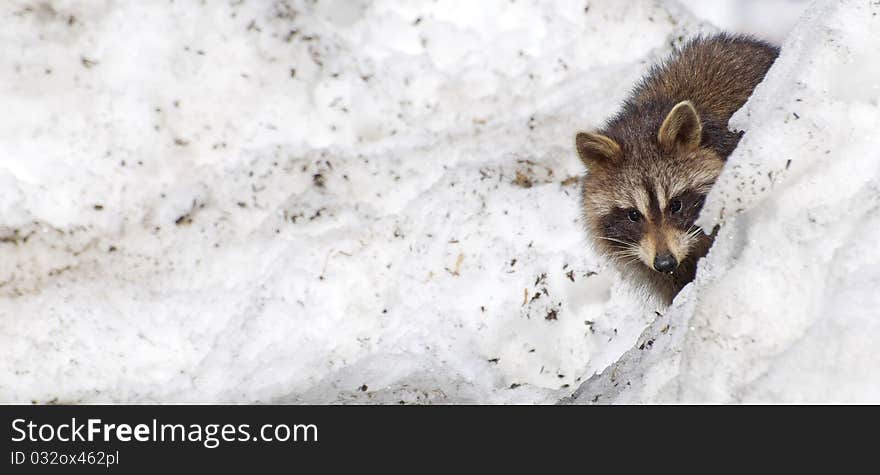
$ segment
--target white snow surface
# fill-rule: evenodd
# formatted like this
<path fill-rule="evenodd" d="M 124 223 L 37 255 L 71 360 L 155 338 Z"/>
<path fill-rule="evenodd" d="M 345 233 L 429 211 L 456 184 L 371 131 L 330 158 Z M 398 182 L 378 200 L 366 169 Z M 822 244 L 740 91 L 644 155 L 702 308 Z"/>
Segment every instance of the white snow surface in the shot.
<path fill-rule="evenodd" d="M 804 10 L 811 4 L 811 0 L 678 0 L 696 16 L 726 31 L 753 35 L 776 44 L 780 44 L 796 24 Z"/>
<path fill-rule="evenodd" d="M 783 56 L 733 125 L 748 131 L 707 205 L 703 222 L 720 225 L 720 236 L 697 278 L 668 310 L 631 287 L 588 248 L 580 221 L 576 178 L 583 172 L 571 146 L 574 132 L 600 126 L 648 66 L 688 36 L 712 29 L 672 1 L 359 1 L 143 2 L 17 0 L 3 3 L 0 66 L 0 254 L 0 402 L 552 403 L 572 393 L 576 402 L 878 400 L 878 358 L 871 350 L 878 324 L 878 137 L 878 6 L 852 0 L 817 3 L 785 41 Z"/>

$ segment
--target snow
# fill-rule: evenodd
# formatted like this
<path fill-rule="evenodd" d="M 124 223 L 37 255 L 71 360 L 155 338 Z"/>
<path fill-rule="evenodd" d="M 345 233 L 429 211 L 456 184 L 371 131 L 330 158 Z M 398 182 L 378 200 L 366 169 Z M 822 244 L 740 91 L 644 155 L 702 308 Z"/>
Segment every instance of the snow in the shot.
<path fill-rule="evenodd" d="M 613 297 L 627 292 L 586 245 L 578 217 L 576 177 L 582 172 L 571 150 L 572 129 L 597 123 L 610 113 L 648 60 L 664 53 L 671 38 L 687 34 L 690 22 L 675 20 L 669 7 L 645 1 L 623 6 L 615 2 L 546 2 L 344 2 L 122 3 L 18 1 L 5 4 L 2 145 L 2 271 L 0 285 L 0 398 L 4 401 L 125 402 L 552 402 L 581 379 L 615 361 L 648 322 L 638 301 Z"/>
<path fill-rule="evenodd" d="M 810 0 L 678 0 L 681 4 L 685 5 L 695 16 L 727 31 L 753 35 L 780 45 L 797 23 L 801 15 L 810 4 Z"/>
<path fill-rule="evenodd" d="M 815 5 L 787 39 L 783 57 L 735 123 L 749 131 L 709 202 L 703 220 L 721 225 L 721 235 L 697 278 L 669 310 L 632 288 L 588 247 L 579 218 L 577 177 L 583 172 L 571 145 L 574 132 L 595 127 L 611 114 L 646 67 L 688 36 L 715 29 L 675 2 L 409 1 L 118 2 L 15 0 L 2 4 L 0 152 L 0 402 L 552 403 L 572 393 L 576 402 L 867 400 L 876 395 L 870 337 L 877 306 L 877 167 L 877 74 L 865 66 L 876 49 L 877 7 L 848 0 Z M 613 388 L 625 376 L 630 386 Z"/>

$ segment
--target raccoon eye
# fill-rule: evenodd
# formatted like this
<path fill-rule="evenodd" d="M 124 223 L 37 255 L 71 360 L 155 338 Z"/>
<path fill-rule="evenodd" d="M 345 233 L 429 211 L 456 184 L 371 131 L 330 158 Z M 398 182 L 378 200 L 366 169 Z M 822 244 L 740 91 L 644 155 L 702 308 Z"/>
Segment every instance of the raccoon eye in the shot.
<path fill-rule="evenodd" d="M 627 214 L 630 221 L 635 222 L 639 222 L 641 219 L 641 214 L 635 209 L 630 209 Z"/>
<path fill-rule="evenodd" d="M 675 213 L 679 212 L 682 208 L 682 202 L 679 200 L 671 200 L 669 204 L 669 208 L 670 212 Z"/>

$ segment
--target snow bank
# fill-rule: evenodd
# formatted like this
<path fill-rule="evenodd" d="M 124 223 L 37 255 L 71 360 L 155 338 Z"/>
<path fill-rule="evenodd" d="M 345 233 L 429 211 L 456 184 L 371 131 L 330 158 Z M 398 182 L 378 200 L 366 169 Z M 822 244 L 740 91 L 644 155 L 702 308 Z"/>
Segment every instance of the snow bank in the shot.
<path fill-rule="evenodd" d="M 120 2 L 15 0 L 2 4 L 0 161 L 0 402 L 228 401 L 333 402 L 553 402 L 624 353 L 653 318 L 653 311 L 587 248 L 578 219 L 576 176 L 582 172 L 571 144 L 574 130 L 594 127 L 611 114 L 645 67 L 699 27 L 675 6 L 652 1 L 472 2 L 323 1 L 319 2 Z"/>
<path fill-rule="evenodd" d="M 880 4 L 851 0 L 816 3 L 784 43 L 782 56 L 747 105 L 731 120 L 734 127 L 748 131 L 710 196 L 701 219 L 704 226 L 720 225 L 719 235 L 694 284 L 683 293 L 669 312 L 657 319 L 622 360 L 582 385 L 569 402 L 875 402 L 880 401 L 880 356 L 875 347 L 880 330 L 880 168 L 880 67 L 875 59 L 880 47 Z"/>
<path fill-rule="evenodd" d="M 16 0 L 2 3 L 0 41 L 0 256 L 0 402 L 555 402 L 598 371 L 571 399 L 577 402 L 875 400 L 877 358 L 869 346 L 877 323 L 878 239 L 877 138 L 877 6 L 851 1 L 817 6 L 786 43 L 784 55 L 735 124 L 749 131 L 708 204 L 705 222 L 721 224 L 721 235 L 696 281 L 668 312 L 633 291 L 587 247 L 578 218 L 576 177 L 582 172 L 571 146 L 573 131 L 595 127 L 613 112 L 644 69 L 683 38 L 705 29 L 674 2 L 638 1 L 399 2 L 395 1 L 121 2 Z"/>

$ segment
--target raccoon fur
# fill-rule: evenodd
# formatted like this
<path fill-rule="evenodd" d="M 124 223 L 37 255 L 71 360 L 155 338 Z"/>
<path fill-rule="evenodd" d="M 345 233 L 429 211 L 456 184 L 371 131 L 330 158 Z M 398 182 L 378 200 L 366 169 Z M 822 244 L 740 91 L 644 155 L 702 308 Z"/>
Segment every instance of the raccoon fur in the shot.
<path fill-rule="evenodd" d="M 582 182 L 582 206 L 587 230 L 596 248 L 615 262 L 624 274 L 647 287 L 668 304 L 683 287 L 695 277 L 697 261 L 709 251 L 713 238 L 694 225 L 708 193 L 743 133 L 727 129 L 729 118 L 745 103 L 778 56 L 778 48 L 750 37 L 721 34 L 690 40 L 663 62 L 652 67 L 646 76 L 634 89 L 620 111 L 598 131 L 578 133 L 575 140 L 577 152 L 588 171 Z"/>

